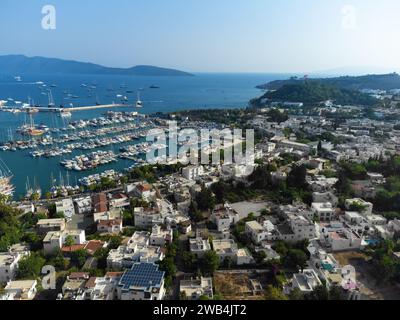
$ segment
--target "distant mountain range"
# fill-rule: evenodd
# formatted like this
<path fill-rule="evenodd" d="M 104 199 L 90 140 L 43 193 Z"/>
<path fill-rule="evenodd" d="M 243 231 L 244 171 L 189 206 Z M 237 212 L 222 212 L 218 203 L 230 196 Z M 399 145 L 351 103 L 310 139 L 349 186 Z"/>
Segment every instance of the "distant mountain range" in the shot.
<path fill-rule="evenodd" d="M 0 56 L 0 73 L 17 75 L 22 74 L 71 74 L 116 75 L 139 76 L 193 76 L 193 74 L 178 70 L 144 65 L 135 66 L 130 68 L 112 68 L 90 63 L 58 59 L 54 58 L 36 57 L 29 57 L 22 55 L 6 55 L 4 56 Z"/>
<path fill-rule="evenodd" d="M 400 75 L 396 73 L 389 73 L 391 74 L 355 76 L 346 76 L 330 78 L 303 78 L 293 77 L 287 80 L 278 80 L 257 86 L 257 88 L 269 90 L 277 90 L 286 85 L 296 85 L 306 83 L 306 82 L 311 83 L 313 82 L 348 90 L 359 90 L 366 89 L 385 90 L 400 89 Z"/>

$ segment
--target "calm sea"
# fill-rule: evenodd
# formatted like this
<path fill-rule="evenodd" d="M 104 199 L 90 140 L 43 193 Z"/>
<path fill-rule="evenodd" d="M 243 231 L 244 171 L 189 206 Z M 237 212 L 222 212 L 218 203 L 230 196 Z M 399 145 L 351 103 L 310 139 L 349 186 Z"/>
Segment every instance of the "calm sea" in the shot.
<path fill-rule="evenodd" d="M 76 75 L 72 76 L 58 75 L 21 75 L 22 81 L 18 82 L 14 79 L 14 75 L 0 75 L 0 100 L 9 100 L 7 106 L 14 106 L 16 100 L 26 104 L 29 98 L 34 100 L 35 104 L 47 106 L 49 101 L 48 93 L 50 89 L 56 105 L 73 106 L 92 106 L 97 102 L 102 104 L 119 103 L 122 96 L 126 96 L 129 103 L 135 104 L 138 90 L 145 107 L 140 112 L 147 114 L 158 112 L 168 112 L 189 109 L 220 108 L 235 108 L 246 107 L 250 99 L 263 93 L 254 86 L 273 80 L 286 79 L 290 75 L 274 74 L 196 74 L 196 77 L 144 77 L 110 76 Z M 0 152 L 0 157 L 14 174 L 13 183 L 16 186 L 16 198 L 25 194 L 27 178 L 32 185 L 34 180 L 45 191 L 49 190 L 52 176 L 56 179 L 62 178 L 67 181 L 67 172 L 60 164 L 61 157 L 48 159 L 44 158 L 36 159 L 29 156 L 30 150 L 13 152 Z M 45 124 L 51 127 L 61 127 L 67 125 L 69 121 L 99 117 L 107 111 L 105 108 L 97 110 L 74 112 L 72 118 L 68 120 L 63 119 L 54 114 L 43 113 L 35 114 L 33 118 L 36 124 Z M 28 120 L 25 113 L 15 114 L 0 112 L 0 141 L 4 141 L 10 138 L 9 131 L 14 132 L 20 126 Z M 130 161 L 119 160 L 118 163 L 103 166 L 95 170 L 77 173 L 69 172 L 69 177 L 70 184 L 75 184 L 78 178 L 110 169 L 122 170 L 132 165 Z M 72 155 L 64 156 L 63 159 L 73 157 L 84 152 L 76 151 Z M 119 149 L 120 145 L 106 149 Z M 150 86 L 158 86 L 158 89 L 151 89 Z M 121 111 L 127 111 L 129 108 L 122 108 Z M 37 83 L 42 81 L 46 86 Z"/>

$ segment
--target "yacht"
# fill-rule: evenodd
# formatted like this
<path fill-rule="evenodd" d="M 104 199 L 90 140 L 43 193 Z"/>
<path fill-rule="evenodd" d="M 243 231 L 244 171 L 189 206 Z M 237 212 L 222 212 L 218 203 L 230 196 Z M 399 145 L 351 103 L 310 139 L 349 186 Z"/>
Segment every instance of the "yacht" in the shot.
<path fill-rule="evenodd" d="M 70 111 L 62 109 L 60 112 L 60 116 L 63 118 L 69 118 L 73 115 L 72 114 Z"/>
<path fill-rule="evenodd" d="M 140 92 L 138 92 L 138 99 L 136 103 L 136 108 L 141 108 L 143 107 L 143 103 L 140 98 Z"/>

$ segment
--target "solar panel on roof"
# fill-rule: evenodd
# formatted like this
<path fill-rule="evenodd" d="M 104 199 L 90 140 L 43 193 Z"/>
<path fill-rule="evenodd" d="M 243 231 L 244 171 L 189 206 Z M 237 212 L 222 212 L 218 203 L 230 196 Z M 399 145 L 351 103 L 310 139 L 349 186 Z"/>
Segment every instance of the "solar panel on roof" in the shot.
<path fill-rule="evenodd" d="M 164 272 L 158 270 L 158 265 L 150 263 L 140 263 L 132 266 L 132 269 L 125 272 L 120 281 L 120 285 L 123 289 L 128 290 L 131 286 L 138 287 L 148 288 L 151 287 L 160 287 L 161 283 L 164 276 Z"/>

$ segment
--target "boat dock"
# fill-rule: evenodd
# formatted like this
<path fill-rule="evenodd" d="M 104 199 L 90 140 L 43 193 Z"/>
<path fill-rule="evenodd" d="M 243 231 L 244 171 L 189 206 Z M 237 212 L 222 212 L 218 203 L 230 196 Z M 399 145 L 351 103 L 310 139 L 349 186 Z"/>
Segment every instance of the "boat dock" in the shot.
<path fill-rule="evenodd" d="M 57 112 L 66 111 L 70 112 L 81 111 L 89 110 L 102 109 L 114 108 L 125 107 L 133 107 L 133 105 L 123 104 L 109 104 L 105 105 L 88 106 L 74 107 L 63 108 L 59 107 L 40 107 L 34 108 L 40 111 L 38 112 Z"/>

